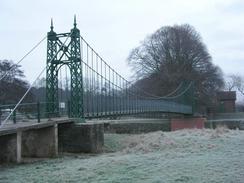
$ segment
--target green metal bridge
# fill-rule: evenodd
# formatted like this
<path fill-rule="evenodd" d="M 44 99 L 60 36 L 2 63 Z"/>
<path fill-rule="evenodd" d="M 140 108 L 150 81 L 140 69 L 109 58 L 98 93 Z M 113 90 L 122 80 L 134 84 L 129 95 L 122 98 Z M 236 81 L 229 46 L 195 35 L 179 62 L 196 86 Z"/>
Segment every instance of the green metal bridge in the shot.
<path fill-rule="evenodd" d="M 17 104 L 0 105 L 1 114 L 1 121 L 2 125 L 10 121 L 16 122 L 20 120 L 35 119 L 40 122 L 41 118 L 48 118 L 66 116 L 79 119 L 90 118 L 96 118 L 137 114 L 158 112 L 159 113 L 175 113 L 189 115 L 193 114 L 194 94 L 193 83 L 184 81 L 172 92 L 165 96 L 156 96 L 146 92 L 139 88 L 132 82 L 128 81 L 106 63 L 102 58 L 88 43 L 80 34 L 80 30 L 77 28 L 76 19 L 74 19 L 74 26 L 69 33 L 55 33 L 52 20 L 50 29 L 46 37 L 39 42 L 34 48 L 23 57 L 24 58 L 37 47 L 42 41 L 47 40 L 47 55 L 46 66 L 41 70 L 37 80 L 42 74 L 46 72 L 46 100 L 33 103 L 22 103 L 24 99 L 31 90 L 35 82 L 33 82 Z M 61 101 L 59 91 L 59 74 L 64 66 L 67 68 L 70 74 L 70 90 L 69 95 L 66 101 Z M 0 82 L 8 74 L 7 73 L 0 78 Z"/>

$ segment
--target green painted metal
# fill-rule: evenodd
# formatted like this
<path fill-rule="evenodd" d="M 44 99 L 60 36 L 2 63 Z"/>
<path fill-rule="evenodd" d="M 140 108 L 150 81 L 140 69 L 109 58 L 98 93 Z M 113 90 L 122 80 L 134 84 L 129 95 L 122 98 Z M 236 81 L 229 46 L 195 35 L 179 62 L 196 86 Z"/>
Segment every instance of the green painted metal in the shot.
<path fill-rule="evenodd" d="M 58 115 L 58 66 L 57 57 L 58 39 L 57 35 L 53 30 L 53 22 L 51 19 L 51 29 L 47 36 L 47 59 L 46 78 L 46 101 L 47 101 L 51 102 L 47 104 L 47 108 L 48 116 L 49 117 L 53 116 Z"/>
<path fill-rule="evenodd" d="M 13 113 L 13 123 L 16 124 L 16 109 Z"/>
<path fill-rule="evenodd" d="M 83 90 L 82 73 L 82 69 L 80 47 L 80 31 L 77 27 L 76 20 L 76 16 L 74 19 L 74 25 L 73 29 L 71 29 L 70 33 L 64 33 L 56 34 L 53 30 L 53 23 L 51 20 L 51 29 L 48 33 L 47 50 L 47 60 L 46 83 L 46 101 L 48 101 L 47 106 L 47 113 L 51 116 L 59 116 L 58 95 L 58 71 L 63 65 L 67 65 L 69 67 L 71 75 L 71 85 L 70 108 L 70 117 L 77 118 L 84 118 L 83 101 Z M 70 38 L 69 40 L 65 45 L 62 41 L 62 38 Z M 64 59 L 66 55 L 68 59 Z"/>
<path fill-rule="evenodd" d="M 40 122 L 40 115 L 41 117 L 40 110 L 40 102 L 38 100 L 37 105 L 37 118 L 39 124 Z"/>

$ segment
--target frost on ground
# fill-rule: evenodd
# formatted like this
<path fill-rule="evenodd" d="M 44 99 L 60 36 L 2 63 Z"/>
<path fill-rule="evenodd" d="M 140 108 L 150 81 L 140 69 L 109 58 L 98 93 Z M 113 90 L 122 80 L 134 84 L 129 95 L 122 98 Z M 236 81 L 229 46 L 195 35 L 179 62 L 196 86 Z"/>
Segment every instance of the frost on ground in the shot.
<path fill-rule="evenodd" d="M 184 130 L 172 132 L 164 132 L 160 131 L 151 133 L 135 135 L 117 134 L 105 134 L 105 153 L 97 156 L 85 155 L 67 155 L 59 158 L 28 164 L 0 167 L 0 182 L 19 182 L 60 182 L 109 182 L 142 183 L 153 182 L 158 183 L 162 182 L 177 183 L 182 182 L 205 183 L 244 183 L 244 131 L 234 130 L 229 130 L 225 128 L 218 128 L 215 130 L 206 129 L 202 130 Z"/>

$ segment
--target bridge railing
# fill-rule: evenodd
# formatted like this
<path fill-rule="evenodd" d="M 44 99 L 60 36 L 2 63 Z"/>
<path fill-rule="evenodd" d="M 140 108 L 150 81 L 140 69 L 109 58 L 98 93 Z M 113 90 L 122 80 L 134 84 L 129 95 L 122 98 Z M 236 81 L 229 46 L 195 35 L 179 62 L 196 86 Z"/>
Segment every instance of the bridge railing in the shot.
<path fill-rule="evenodd" d="M 95 117 L 112 116 L 116 116 L 133 114 L 151 112 L 157 112 L 166 113 L 168 112 L 175 113 L 192 114 L 192 106 L 190 106 L 185 104 L 181 104 L 177 102 L 164 99 L 155 100 L 151 99 L 138 99 L 132 98 L 128 99 L 127 97 L 122 96 L 114 98 L 115 97 L 109 96 L 101 96 L 97 95 L 93 100 L 95 101 L 88 103 L 85 100 L 84 107 L 85 111 L 84 113 L 85 117 L 89 117 L 93 118 Z"/>
<path fill-rule="evenodd" d="M 181 104 L 176 101 L 165 99 L 148 99 L 136 97 L 129 96 L 121 94 L 117 96 L 103 95 L 93 95 L 93 101 L 88 101 L 89 103 L 84 102 L 84 118 L 98 118 L 115 117 L 127 115 L 132 115 L 150 113 L 177 113 L 192 114 L 192 106 L 184 104 Z M 6 124 L 14 123 L 27 122 L 40 122 L 46 120 L 50 118 L 63 117 L 69 117 L 69 113 L 70 109 L 69 101 L 65 102 L 59 102 L 59 110 L 52 113 L 48 112 L 46 107 L 47 103 L 46 102 L 24 103 L 20 104 L 13 112 L 13 110 L 16 104 L 0 105 L 0 123 L 6 119 L 11 112 L 12 113 Z M 86 97 L 84 94 L 84 98 Z"/>
<path fill-rule="evenodd" d="M 21 122 L 41 122 L 41 118 L 42 119 L 53 117 L 56 117 L 67 116 L 68 112 L 67 109 L 60 107 L 60 110 L 53 113 L 47 112 L 46 107 L 47 103 L 45 102 L 36 102 L 34 103 L 25 103 L 19 104 L 17 108 L 14 111 L 16 104 L 14 104 L 0 105 L 0 124 L 6 119 L 7 119 L 10 114 L 10 116 L 7 122 L 6 121 L 7 124 Z"/>

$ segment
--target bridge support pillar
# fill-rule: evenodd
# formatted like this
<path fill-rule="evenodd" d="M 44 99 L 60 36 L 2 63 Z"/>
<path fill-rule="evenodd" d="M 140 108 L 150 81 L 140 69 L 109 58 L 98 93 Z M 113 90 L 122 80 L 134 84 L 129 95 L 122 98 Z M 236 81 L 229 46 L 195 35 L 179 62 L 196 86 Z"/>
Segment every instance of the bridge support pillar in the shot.
<path fill-rule="evenodd" d="M 23 132 L 16 132 L 18 133 L 3 135 L 5 136 L 0 136 L 0 164 L 2 163 L 17 162 L 21 162 L 21 133 Z"/>
<path fill-rule="evenodd" d="M 103 147 L 104 141 L 104 124 L 102 123 L 82 123 L 80 124 L 63 124 L 59 126 L 59 131 L 58 135 L 59 139 L 59 151 L 64 152 L 79 153 L 83 152 L 84 153 L 97 153 L 101 152 Z"/>
<path fill-rule="evenodd" d="M 27 130 L 22 132 L 22 142 L 21 146 L 22 150 L 22 156 L 25 157 L 55 157 L 58 153 L 58 138 L 57 134 L 58 134 L 57 128 L 57 124 L 52 125 L 54 126 L 49 126 L 44 128 L 34 129 Z"/>
<path fill-rule="evenodd" d="M 58 154 L 58 150 L 62 152 L 67 152 L 78 153 L 82 152 L 87 153 L 97 153 L 103 151 L 104 139 L 104 123 L 84 123 L 78 124 L 71 121 L 65 121 L 63 122 L 55 122 L 39 123 L 28 126 L 23 126 L 16 129 L 12 129 L 0 130 L 0 164 L 5 163 L 18 162 L 16 163 L 22 162 L 22 158 L 24 157 L 33 158 L 54 157 Z"/>

